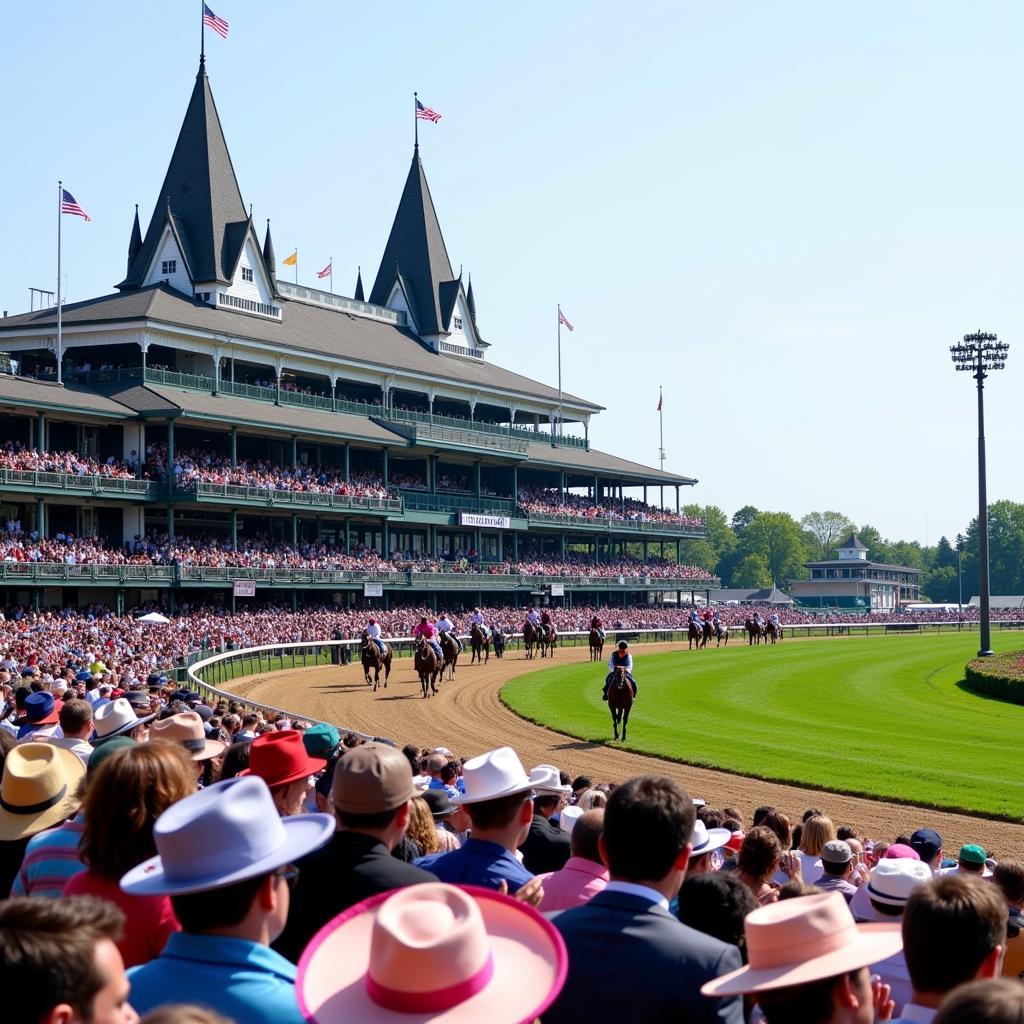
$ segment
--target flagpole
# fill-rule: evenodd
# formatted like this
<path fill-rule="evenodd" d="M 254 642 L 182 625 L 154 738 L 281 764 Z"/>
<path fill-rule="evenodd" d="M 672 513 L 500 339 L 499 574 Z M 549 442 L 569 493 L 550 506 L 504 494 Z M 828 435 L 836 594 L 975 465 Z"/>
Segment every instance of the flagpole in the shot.
<path fill-rule="evenodd" d="M 663 474 L 664 468 L 665 454 L 663 438 L 663 398 L 662 387 L 659 385 L 659 403 L 658 407 L 659 417 L 659 449 L 660 467 Z M 660 486 L 660 503 L 662 508 L 664 508 L 664 483 L 662 482 Z"/>
<path fill-rule="evenodd" d="M 561 333 L 562 317 L 559 303 L 558 307 L 558 421 L 556 425 L 556 433 L 561 436 L 562 404 L 562 385 L 561 352 Z"/>
<path fill-rule="evenodd" d="M 298 272 L 298 251 L 296 247 L 295 254 L 295 283 L 297 286 Z"/>
<path fill-rule="evenodd" d="M 57 266 L 57 290 L 56 294 L 57 316 L 57 345 L 56 358 L 57 362 L 56 373 L 56 378 L 58 385 L 62 385 L 62 320 L 61 297 L 61 229 L 62 181 L 58 181 L 58 243 Z"/>
<path fill-rule="evenodd" d="M 417 110 L 418 94 L 414 90 L 414 147 L 418 150 L 418 123 Z"/>
<path fill-rule="evenodd" d="M 333 255 L 330 258 L 330 291 L 333 296 Z"/>
<path fill-rule="evenodd" d="M 205 0 L 201 0 L 201 59 L 200 57 L 201 64 L 205 64 Z"/>

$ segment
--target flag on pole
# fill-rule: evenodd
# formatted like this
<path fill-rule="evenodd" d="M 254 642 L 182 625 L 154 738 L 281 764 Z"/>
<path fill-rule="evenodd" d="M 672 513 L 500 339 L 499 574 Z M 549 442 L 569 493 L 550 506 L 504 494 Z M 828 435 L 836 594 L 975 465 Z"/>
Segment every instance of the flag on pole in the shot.
<path fill-rule="evenodd" d="M 287 257 L 282 261 L 284 265 L 289 266 L 295 266 L 297 263 L 297 248 L 291 255 Z"/>
<path fill-rule="evenodd" d="M 443 115 L 422 104 L 417 98 L 416 103 L 416 118 L 431 121 L 433 124 L 440 120 Z"/>
<path fill-rule="evenodd" d="M 322 279 L 326 277 L 332 276 L 332 260 L 325 268 L 318 273 L 318 278 Z"/>
<path fill-rule="evenodd" d="M 92 220 L 67 189 L 62 189 L 61 213 L 75 215 L 83 217 L 87 221 Z"/>
<path fill-rule="evenodd" d="M 570 332 L 574 330 L 573 326 L 567 319 L 564 314 L 559 307 L 558 313 L 559 323 L 567 327 Z"/>
<path fill-rule="evenodd" d="M 227 37 L 229 29 L 229 25 L 227 21 L 218 17 L 204 2 L 203 9 L 203 24 L 211 28 L 223 38 Z"/>
<path fill-rule="evenodd" d="M 659 391 L 659 400 L 656 412 L 657 411 L 660 413 L 662 410 L 663 401 L 663 397 L 660 388 Z"/>

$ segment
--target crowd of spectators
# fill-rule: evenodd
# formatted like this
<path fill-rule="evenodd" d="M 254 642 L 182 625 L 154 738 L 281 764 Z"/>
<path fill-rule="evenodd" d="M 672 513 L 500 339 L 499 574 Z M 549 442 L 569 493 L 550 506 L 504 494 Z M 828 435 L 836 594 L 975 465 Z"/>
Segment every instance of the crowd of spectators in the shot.
<path fill-rule="evenodd" d="M 519 505 L 528 512 L 582 519 L 605 519 L 615 521 L 655 522 L 697 528 L 704 525 L 699 518 L 661 508 L 633 498 L 605 498 L 595 501 L 592 497 L 552 488 L 534 487 L 520 487 L 517 498 Z"/>
<path fill-rule="evenodd" d="M 13 471 L 58 473 L 79 476 L 97 476 L 119 479 L 131 479 L 136 477 L 138 469 L 138 459 L 118 460 L 112 456 L 102 461 L 70 451 L 47 451 L 42 453 L 19 442 L 9 441 L 0 446 L 0 468 Z"/>

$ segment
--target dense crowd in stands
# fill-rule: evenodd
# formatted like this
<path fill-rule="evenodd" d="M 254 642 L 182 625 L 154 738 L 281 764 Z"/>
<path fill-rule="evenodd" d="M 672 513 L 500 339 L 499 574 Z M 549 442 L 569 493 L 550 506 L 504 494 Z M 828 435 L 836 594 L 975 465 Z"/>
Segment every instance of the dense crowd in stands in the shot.
<path fill-rule="evenodd" d="M 656 522 L 689 527 L 700 527 L 704 524 L 699 518 L 657 507 L 636 499 L 628 498 L 622 499 L 607 497 L 595 502 L 591 497 L 577 495 L 567 491 L 538 487 L 519 487 L 517 503 L 531 513 L 564 516 L 572 518 L 589 519 L 597 518 L 621 521 L 641 521 Z"/>
<path fill-rule="evenodd" d="M 33 1024 L 53 1021 L 144 1024 L 334 1024 L 405 1019 L 573 1024 L 714 1020 L 728 1024 L 870 1024 L 877 1020 L 955 1024 L 1018 1024 L 1024 1014 L 1024 864 L 1017 849 L 985 849 L 972 834 L 943 838 L 926 811 L 894 808 L 890 828 L 876 834 L 831 817 L 820 793 L 811 807 L 721 806 L 712 793 L 690 794 L 662 774 L 613 781 L 572 774 L 573 763 L 525 767 L 513 749 L 460 750 L 360 735 L 180 688 L 143 652 L 171 634 L 258 643 L 271 619 L 294 634 L 331 627 L 333 615 L 325 610 L 298 617 L 272 613 L 226 619 L 196 611 L 160 628 L 101 615 L 32 614 L 6 618 L 0 663 L 0 975 L 6 1019 Z"/>
<path fill-rule="evenodd" d="M 70 451 L 49 451 L 41 453 L 18 442 L 9 441 L 0 446 L 0 469 L 28 472 L 60 473 L 78 476 L 97 476 L 120 479 L 131 479 L 137 475 L 138 459 L 133 466 L 129 461 L 118 460 L 113 457 L 101 461 Z"/>

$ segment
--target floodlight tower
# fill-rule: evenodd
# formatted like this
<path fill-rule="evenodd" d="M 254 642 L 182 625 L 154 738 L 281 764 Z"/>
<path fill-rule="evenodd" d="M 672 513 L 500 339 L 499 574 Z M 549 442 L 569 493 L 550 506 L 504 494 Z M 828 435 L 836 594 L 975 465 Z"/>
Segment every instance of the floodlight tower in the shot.
<path fill-rule="evenodd" d="M 963 337 L 963 342 L 949 347 L 957 372 L 971 372 L 977 382 L 978 409 L 979 566 L 980 624 L 980 648 L 978 653 L 980 657 L 993 656 L 990 639 L 990 600 L 986 462 L 984 422 L 984 381 L 990 372 L 1004 368 L 1009 345 L 999 341 L 996 334 L 979 331 Z"/>

